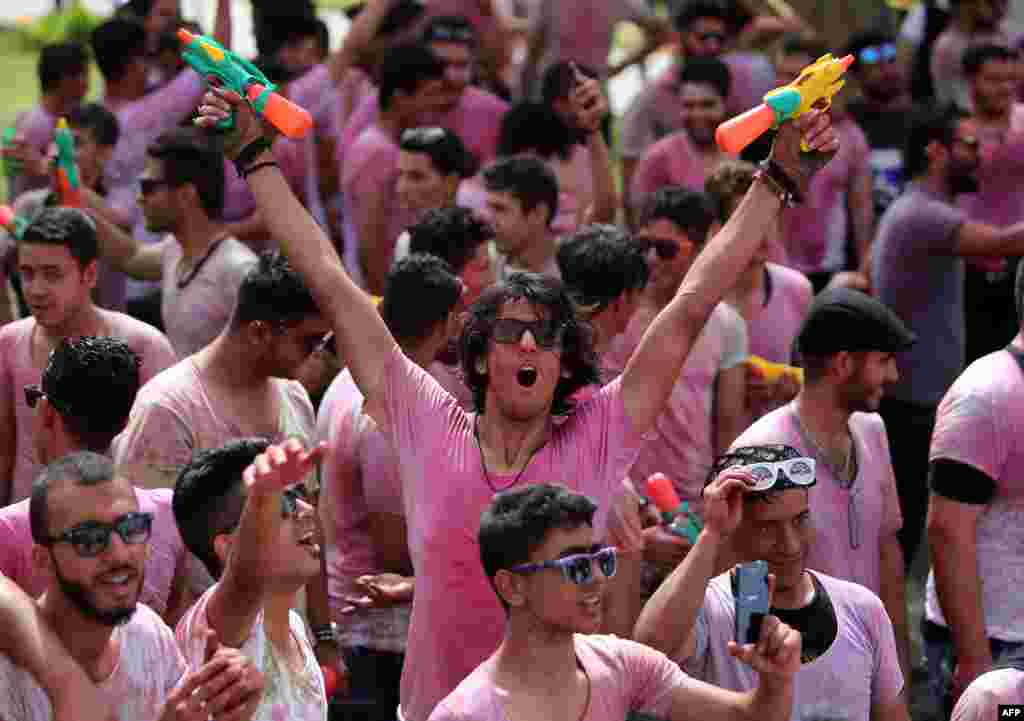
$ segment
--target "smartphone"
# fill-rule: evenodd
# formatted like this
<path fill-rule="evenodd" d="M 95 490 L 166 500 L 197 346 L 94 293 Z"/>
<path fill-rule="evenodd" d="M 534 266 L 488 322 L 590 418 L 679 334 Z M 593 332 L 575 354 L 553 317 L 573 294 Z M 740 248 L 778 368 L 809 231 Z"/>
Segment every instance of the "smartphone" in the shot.
<path fill-rule="evenodd" d="M 739 644 L 756 643 L 759 638 L 762 621 L 769 612 L 768 579 L 768 566 L 766 561 L 758 560 L 750 563 L 740 564 L 735 568 L 734 585 L 736 632 L 735 640 Z"/>

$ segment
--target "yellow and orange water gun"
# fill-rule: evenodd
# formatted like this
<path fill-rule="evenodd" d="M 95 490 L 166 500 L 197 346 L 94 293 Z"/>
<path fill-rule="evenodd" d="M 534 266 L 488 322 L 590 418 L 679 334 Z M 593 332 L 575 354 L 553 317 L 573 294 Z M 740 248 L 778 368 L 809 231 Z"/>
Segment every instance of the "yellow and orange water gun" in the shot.
<path fill-rule="evenodd" d="M 716 142 L 722 151 L 736 155 L 762 134 L 788 120 L 802 115 L 814 108 L 823 109 L 830 106 L 833 97 L 843 86 L 845 82 L 842 77 L 855 59 L 851 54 L 837 60 L 830 54 L 826 54 L 802 70 L 800 74 L 792 83 L 773 90 L 764 96 L 764 103 L 719 125 L 716 131 Z"/>
<path fill-rule="evenodd" d="M 803 386 L 804 376 L 804 369 L 786 364 L 769 361 L 756 355 L 751 355 L 745 361 L 746 365 L 754 369 L 769 383 L 776 383 L 783 375 L 788 376 L 798 384 Z"/>

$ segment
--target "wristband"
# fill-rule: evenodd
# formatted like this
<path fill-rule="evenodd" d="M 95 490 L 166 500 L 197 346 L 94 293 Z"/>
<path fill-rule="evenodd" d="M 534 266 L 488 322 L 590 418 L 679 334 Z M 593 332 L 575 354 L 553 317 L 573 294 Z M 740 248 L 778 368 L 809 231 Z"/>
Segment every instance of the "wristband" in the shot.
<path fill-rule="evenodd" d="M 338 628 L 336 622 L 330 622 L 329 624 L 313 627 L 312 631 L 316 644 L 325 643 L 333 643 L 337 644 L 339 640 L 338 635 Z"/>
<path fill-rule="evenodd" d="M 770 189 L 779 197 L 783 207 L 794 207 L 802 202 L 802 196 L 793 182 L 774 161 L 767 159 L 759 164 L 759 169 L 755 176 L 755 180 L 759 178 L 765 180 Z"/>
<path fill-rule="evenodd" d="M 279 167 L 278 162 L 271 160 L 259 162 L 245 169 L 240 171 L 240 175 L 243 179 L 247 178 L 252 174 L 261 169 L 269 167 Z"/>
<path fill-rule="evenodd" d="M 233 162 L 239 175 L 244 178 L 248 166 L 254 162 L 263 152 L 270 150 L 272 146 L 272 142 L 265 137 L 261 137 L 245 146 L 240 152 Z"/>

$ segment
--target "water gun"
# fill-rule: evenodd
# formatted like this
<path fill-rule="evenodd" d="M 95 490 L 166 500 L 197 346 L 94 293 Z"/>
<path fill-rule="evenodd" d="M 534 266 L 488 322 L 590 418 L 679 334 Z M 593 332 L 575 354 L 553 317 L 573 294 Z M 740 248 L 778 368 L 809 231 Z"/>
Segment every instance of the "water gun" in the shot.
<path fill-rule="evenodd" d="M 60 204 L 65 207 L 80 208 L 84 206 L 82 194 L 81 181 L 75 157 L 75 149 L 74 140 L 65 118 L 61 118 L 58 122 L 54 139 L 57 150 L 56 168 L 60 200 Z"/>
<path fill-rule="evenodd" d="M 770 383 L 775 383 L 784 375 L 788 375 L 799 384 L 803 386 L 804 376 L 804 369 L 785 364 L 770 361 L 755 355 L 751 355 L 746 359 L 745 363 L 749 366 L 755 369 Z"/>
<path fill-rule="evenodd" d="M 183 46 L 182 57 L 193 69 L 204 77 L 214 76 L 227 88 L 248 99 L 255 111 L 271 123 L 285 136 L 295 139 L 304 137 L 313 127 L 313 120 L 308 111 L 275 92 L 276 88 L 257 67 L 222 46 L 211 38 L 203 35 L 195 35 L 185 29 L 179 29 L 177 34 Z M 216 126 L 224 131 L 234 128 L 234 118 L 227 118 Z"/>
<path fill-rule="evenodd" d="M 670 480 L 664 474 L 656 473 L 648 478 L 646 482 L 646 496 L 653 502 L 660 512 L 663 522 L 668 530 L 676 535 L 687 539 L 691 544 L 695 544 L 703 526 L 701 520 L 690 510 L 687 502 L 681 501 Z"/>
<path fill-rule="evenodd" d="M 15 176 L 21 173 L 23 169 L 21 161 L 6 156 L 2 159 L 4 175 Z M 0 137 L 0 143 L 5 148 L 13 144 L 16 140 L 18 129 L 13 125 L 6 128 Z"/>
<path fill-rule="evenodd" d="M 4 229 L 13 237 L 17 240 L 21 240 L 27 227 L 29 226 L 29 222 L 26 218 L 16 215 L 13 209 L 7 205 L 0 205 L 0 226 Z"/>
<path fill-rule="evenodd" d="M 827 54 L 802 70 L 799 76 L 789 84 L 773 90 L 766 94 L 762 104 L 719 125 L 716 131 L 716 141 L 720 149 L 731 154 L 738 154 L 748 145 L 764 133 L 787 120 L 801 116 L 814 108 L 824 109 L 830 106 L 834 95 L 842 88 L 845 82 L 842 77 L 855 60 L 853 54 L 835 60 L 831 54 Z M 801 144 L 805 152 L 810 149 Z"/>

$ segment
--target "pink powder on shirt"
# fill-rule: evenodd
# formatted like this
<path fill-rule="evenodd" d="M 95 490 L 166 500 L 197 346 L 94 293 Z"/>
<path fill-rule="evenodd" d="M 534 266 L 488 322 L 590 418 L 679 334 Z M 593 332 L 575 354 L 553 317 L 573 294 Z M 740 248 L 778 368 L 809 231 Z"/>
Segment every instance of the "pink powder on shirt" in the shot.
<path fill-rule="evenodd" d="M 831 600 L 838 624 L 838 635 L 829 649 L 811 663 L 802 665 L 794 677 L 794 701 L 790 721 L 812 721 L 823 718 L 866 721 L 874 718 L 873 709 L 896 702 L 904 687 L 904 680 L 900 669 L 891 622 L 879 598 L 861 586 L 814 571 Z M 757 672 L 727 654 L 727 642 L 735 638 L 735 605 L 729 573 L 713 578 L 707 588 L 696 626 L 696 650 L 692 657 L 682 663 L 683 669 L 697 678 L 729 690 L 743 692 L 755 689 L 758 684 Z"/>
<path fill-rule="evenodd" d="M 577 634 L 573 638 L 577 661 L 589 680 L 589 697 L 586 709 L 578 721 L 620 721 L 636 710 L 660 718 L 669 718 L 673 705 L 672 701 L 679 688 L 697 685 L 679 667 L 660 652 L 641 644 L 611 636 Z M 443 700 L 429 717 L 429 721 L 509 721 L 503 699 L 508 693 L 496 686 L 495 658 L 489 658 L 479 666 L 447 697 Z"/>
<path fill-rule="evenodd" d="M 6 407 L 12 415 L 15 423 L 16 442 L 11 497 L 11 503 L 27 498 L 30 494 L 32 482 L 42 466 L 36 461 L 34 443 L 34 411 L 26 404 L 23 391 L 24 385 L 39 384 L 44 366 L 35 366 L 32 357 L 32 340 L 37 326 L 34 318 L 30 317 L 8 324 L 0 330 L 0 407 Z M 141 358 L 140 382 L 144 383 L 175 362 L 175 355 L 167 338 L 151 326 L 121 313 L 98 309 L 112 337 L 122 339 Z"/>
<path fill-rule="evenodd" d="M 168 489 L 148 489 L 135 488 L 140 512 L 152 513 L 154 517 L 142 590 L 138 601 L 164 616 L 176 574 L 182 571 L 185 558 L 185 548 L 177 527 L 171 506 L 173 493 Z M 48 581 L 45 572 L 35 566 L 31 556 L 33 544 L 29 514 L 29 498 L 0 509 L 0 572 L 34 598 L 39 596 L 47 589 Z"/>
<path fill-rule="evenodd" d="M 951 721 L 989 721 L 1000 718 L 999 709 L 1000 704 L 1019 704 L 1024 702 L 1024 671 L 1013 668 L 987 672 L 972 682 L 960 697 L 952 713 Z"/>
<path fill-rule="evenodd" d="M 306 631 L 304 623 L 298 613 L 293 610 L 288 612 L 291 635 L 298 645 L 304 662 L 301 672 L 297 673 L 287 666 L 265 633 L 263 610 L 259 613 L 248 636 L 239 648 L 265 676 L 263 698 L 252 717 L 253 721 L 275 721 L 282 718 L 291 721 L 327 721 L 327 700 L 322 673 Z M 207 613 L 209 601 L 217 585 L 208 590 L 182 618 L 176 626 L 175 636 L 191 668 L 200 668 L 203 663 L 210 626 Z"/>
<path fill-rule="evenodd" d="M 127 624 L 116 627 L 112 631 L 118 643 L 119 653 L 118 660 L 110 676 L 96 685 L 109 700 L 118 721 L 136 721 L 160 718 L 168 696 L 183 678 L 187 670 L 185 661 L 172 633 L 155 612 L 141 603 Z M 13 664 L 7 656 L 0 654 L 0 687 L 5 690 L 0 696 L 0 717 L 20 721 L 49 721 L 52 717 L 51 703 L 46 693 L 29 673 Z"/>
<path fill-rule="evenodd" d="M 902 518 L 884 423 L 878 414 L 855 413 L 850 417 L 849 426 L 854 440 L 858 471 L 853 486 L 843 490 L 828 466 L 819 458 L 816 468 L 817 483 L 809 491 L 809 503 L 816 536 L 805 561 L 808 566 L 840 579 L 860 584 L 877 594 L 881 592 L 880 546 L 902 527 Z M 785 444 L 793 447 L 808 457 L 816 457 L 815 451 L 801 434 L 794 404 L 790 403 L 761 418 L 737 438 L 731 447 L 771 444 Z M 851 496 L 854 511 L 851 520 Z M 854 540 L 860 543 L 858 548 L 853 547 Z"/>
<path fill-rule="evenodd" d="M 792 360 L 793 344 L 799 332 L 813 295 L 812 286 L 805 276 L 796 270 L 773 263 L 768 263 L 765 268 L 770 278 L 771 290 L 767 304 L 759 304 L 753 317 L 746 319 L 750 353 L 771 361 L 789 364 Z"/>
<path fill-rule="evenodd" d="M 244 277 L 257 262 L 257 256 L 245 245 L 233 237 L 223 239 L 189 281 L 181 288 L 178 269 L 182 256 L 181 245 L 171 236 L 166 237 L 162 259 L 162 292 L 161 313 L 167 335 L 179 358 L 184 358 L 202 349 L 221 333 L 230 319 L 236 305 L 238 290 Z"/>
<path fill-rule="evenodd" d="M 681 186 L 697 191 L 703 191 L 705 180 L 704 164 L 690 140 L 685 130 L 679 130 L 656 142 L 648 148 L 639 162 L 632 180 L 631 193 L 631 201 L 635 207 L 642 207 L 647 198 L 661 187 L 670 186 Z"/>
<path fill-rule="evenodd" d="M 658 439 L 644 446 L 636 462 L 629 471 L 629 476 L 638 488 L 651 475 L 660 471 L 672 480 L 682 500 L 688 501 L 698 512 L 702 506 L 701 491 L 714 459 L 713 414 L 715 379 L 721 371 L 736 367 L 747 358 L 747 344 L 745 324 L 737 312 L 725 303 L 720 303 L 714 309 L 688 357 L 666 407 L 654 424 Z M 652 309 L 645 307 L 635 314 L 625 332 L 614 340 L 609 350 L 602 358 L 602 364 L 612 373 L 621 373 L 656 315 Z"/>
<path fill-rule="evenodd" d="M 408 525 L 409 543 L 417 583 L 401 690 L 403 714 L 408 721 L 425 721 L 436 705 L 499 646 L 506 617 L 480 565 L 477 535 L 482 511 L 489 505 L 496 490 L 539 482 L 561 483 L 589 496 L 597 503 L 600 517 L 594 520 L 599 535 L 603 532 L 607 511 L 627 469 L 632 465 L 643 439 L 632 428 L 623 403 L 620 382 L 615 380 L 577 409 L 571 418 L 556 427 L 548 443 L 539 450 L 521 474 L 484 473 L 473 432 L 475 417 L 460 408 L 456 400 L 396 348 L 383 370 L 378 399 L 379 425 L 396 450 Z"/>
<path fill-rule="evenodd" d="M 939 407 L 930 452 L 931 460 L 946 459 L 969 465 L 982 472 L 995 482 L 995 493 L 978 519 L 976 535 L 977 576 L 983 580 L 981 596 L 986 636 L 1010 642 L 1024 642 L 1024 607 L 1021 602 L 1020 589 L 1024 581 L 1024 483 L 1020 472 L 1024 458 L 1024 376 L 1011 354 L 1001 350 L 973 362 L 947 392 Z M 936 623 L 947 626 L 935 587 L 934 573 L 929 573 L 926 595 L 926 617 Z M 1013 344 L 1024 349 L 1024 341 L 1019 334 Z"/>

